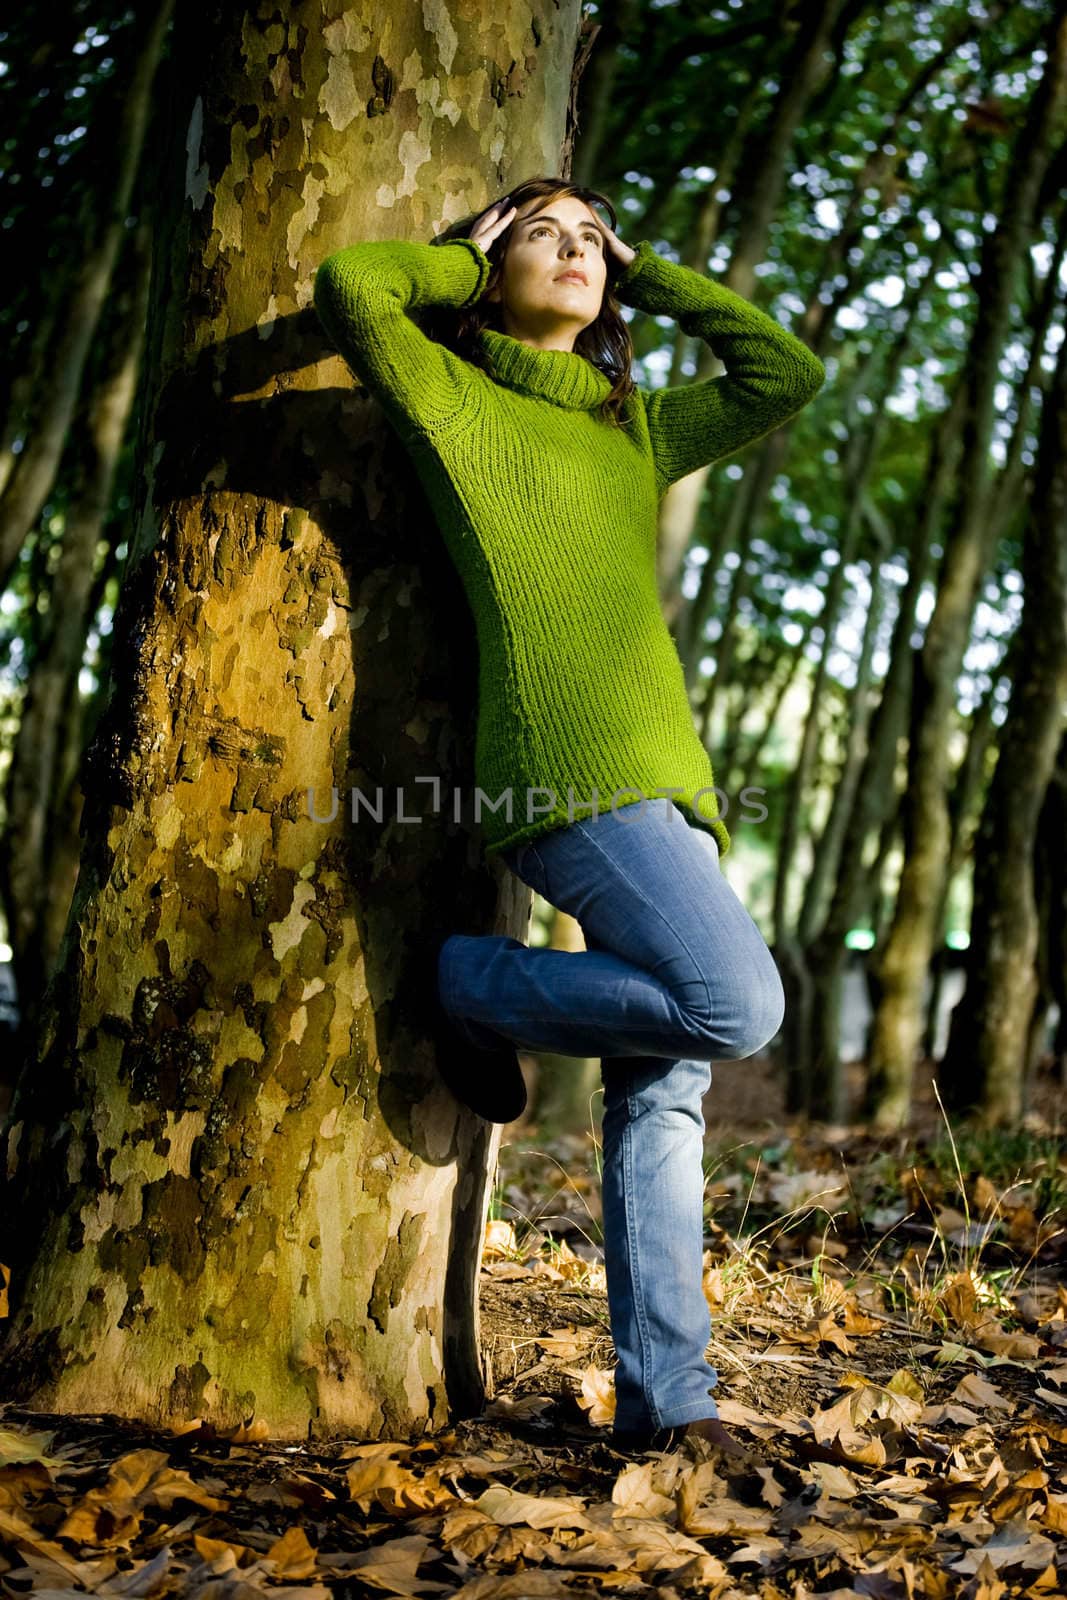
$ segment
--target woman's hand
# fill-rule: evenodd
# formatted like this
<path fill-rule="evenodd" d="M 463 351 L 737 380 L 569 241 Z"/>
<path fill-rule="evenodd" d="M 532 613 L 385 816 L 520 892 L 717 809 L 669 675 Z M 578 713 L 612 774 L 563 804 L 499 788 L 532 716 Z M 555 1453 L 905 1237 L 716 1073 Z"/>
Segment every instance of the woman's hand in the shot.
<path fill-rule="evenodd" d="M 509 225 L 514 218 L 517 208 L 509 203 L 509 196 L 502 201 L 495 203 L 478 216 L 468 235 L 486 254 L 492 244 Z M 628 266 L 635 257 L 636 251 L 624 243 L 595 211 L 594 216 L 603 236 L 606 256 L 613 257 L 621 268 Z"/>
<path fill-rule="evenodd" d="M 468 236 L 474 242 L 486 253 L 494 242 L 510 223 L 516 212 L 516 207 L 508 204 L 509 196 L 504 201 L 498 202 L 491 206 L 479 216 L 473 225 Z"/>
<path fill-rule="evenodd" d="M 607 252 L 624 268 L 632 262 L 636 255 L 636 251 L 622 242 L 613 231 L 600 217 L 598 213 L 594 213 L 598 224 L 605 239 L 605 247 Z"/>

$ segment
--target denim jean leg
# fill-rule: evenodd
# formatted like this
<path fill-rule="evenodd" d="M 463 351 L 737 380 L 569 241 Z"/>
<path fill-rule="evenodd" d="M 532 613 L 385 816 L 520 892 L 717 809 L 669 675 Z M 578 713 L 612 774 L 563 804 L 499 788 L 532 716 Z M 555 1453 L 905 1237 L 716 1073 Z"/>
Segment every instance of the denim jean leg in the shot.
<path fill-rule="evenodd" d="M 489 1049 L 498 1047 L 505 1040 L 503 1035 L 483 1024 L 463 1015 L 456 991 L 467 973 L 478 973 L 491 951 L 502 945 L 525 949 L 521 942 L 504 935 L 466 936 L 452 935 L 444 941 L 438 959 L 438 994 L 452 1025 L 475 1048 Z"/>
<path fill-rule="evenodd" d="M 513 870 L 548 901 L 575 916 L 585 934 L 585 953 L 528 948 L 514 938 L 455 936 L 444 944 L 441 997 L 474 1043 L 494 1028 L 524 1048 L 601 1058 L 605 1090 L 603 1129 L 603 1209 L 608 1299 L 617 1354 L 616 1423 L 621 1429 L 672 1426 L 719 1414 L 710 1396 L 719 1376 L 706 1359 L 711 1320 L 702 1288 L 703 1224 L 703 1096 L 711 1080 L 711 1061 L 743 1057 L 761 1047 L 780 1024 L 783 993 L 772 956 L 749 914 L 721 874 L 714 838 L 671 817 L 660 806 L 550 831 L 508 859 Z"/>
<path fill-rule="evenodd" d="M 603 1204 L 609 1308 L 616 1347 L 616 1427 L 625 1428 L 664 1427 L 719 1414 L 710 1393 L 719 1377 L 704 1355 L 711 1333 L 710 1313 L 702 1287 L 703 1225 L 703 1120 L 700 1103 L 709 1081 L 709 1063 L 693 1060 L 650 1060 L 647 1065 L 630 1059 L 605 1068 L 605 1105 L 603 1123 Z"/>
<path fill-rule="evenodd" d="M 719 1376 L 704 1356 L 711 1330 L 709 1309 L 702 1288 L 703 1244 L 703 1098 L 711 1082 L 710 1062 L 660 1057 L 602 1058 L 601 1073 L 604 1086 L 602 1200 L 609 1313 L 617 1356 L 615 1425 L 621 1429 L 653 1429 L 719 1415 L 710 1393 Z M 588 949 L 598 948 L 596 937 L 585 935 Z"/>
<path fill-rule="evenodd" d="M 577 1056 L 722 1060 L 750 1055 L 772 1036 L 780 1023 L 784 996 L 772 956 L 753 920 L 720 871 L 714 837 L 680 820 L 676 811 L 661 801 L 642 810 L 636 806 L 550 830 L 509 858 L 513 871 L 551 904 L 573 916 L 599 947 L 578 953 L 544 947 L 529 949 L 516 941 L 470 937 L 449 940 L 454 1009 L 469 1022 L 495 1030 L 525 1049 Z"/>

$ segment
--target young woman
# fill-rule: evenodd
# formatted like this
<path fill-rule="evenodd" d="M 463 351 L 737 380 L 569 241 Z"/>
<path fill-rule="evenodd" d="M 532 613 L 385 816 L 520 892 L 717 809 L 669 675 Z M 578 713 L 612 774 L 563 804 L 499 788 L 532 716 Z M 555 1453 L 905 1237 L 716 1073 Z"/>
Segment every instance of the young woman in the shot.
<path fill-rule="evenodd" d="M 585 952 L 530 948 L 512 937 L 451 935 L 435 953 L 438 1065 L 454 1092 L 481 1115 L 507 1123 L 526 1105 L 517 1049 L 601 1057 L 603 1088 L 603 1210 L 609 1310 L 617 1356 L 614 1442 L 622 1448 L 661 1448 L 694 1431 L 739 1454 L 710 1397 L 718 1376 L 705 1357 L 711 1322 L 702 1290 L 704 1100 L 714 1060 L 750 1057 L 779 1031 L 785 994 L 769 948 L 718 866 L 731 841 L 716 804 L 712 767 L 694 727 L 680 660 L 660 608 L 656 577 L 657 503 L 671 483 L 772 430 L 807 404 L 824 381 L 824 366 L 801 341 L 733 291 L 657 253 L 648 241 L 625 245 L 606 197 L 555 177 L 534 177 L 430 244 L 397 240 L 357 243 L 326 258 L 314 279 L 314 306 L 340 353 L 383 406 L 416 465 L 469 599 L 480 650 L 475 774 L 487 851 L 582 926 Z M 632 347 L 619 302 L 674 317 L 684 332 L 704 338 L 726 364 L 725 376 L 683 386 L 643 390 L 630 377 Z"/>

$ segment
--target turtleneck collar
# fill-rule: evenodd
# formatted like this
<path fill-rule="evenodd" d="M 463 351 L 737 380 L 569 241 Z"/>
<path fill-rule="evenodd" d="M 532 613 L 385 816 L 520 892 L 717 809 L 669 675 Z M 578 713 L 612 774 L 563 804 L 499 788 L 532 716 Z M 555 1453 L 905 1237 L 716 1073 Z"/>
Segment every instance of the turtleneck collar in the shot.
<path fill-rule="evenodd" d="M 601 404 L 612 390 L 612 381 L 585 357 L 575 352 L 536 349 L 511 336 L 484 326 L 476 336 L 487 370 L 495 380 L 511 388 L 546 399 L 564 408 L 590 410 Z"/>

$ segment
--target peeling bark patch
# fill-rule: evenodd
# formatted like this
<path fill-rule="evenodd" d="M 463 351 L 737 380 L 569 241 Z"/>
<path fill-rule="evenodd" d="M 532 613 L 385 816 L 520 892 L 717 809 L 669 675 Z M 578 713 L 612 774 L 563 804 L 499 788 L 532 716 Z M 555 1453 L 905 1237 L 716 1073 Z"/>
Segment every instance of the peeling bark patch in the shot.
<path fill-rule="evenodd" d="M 203 1415 L 206 1405 L 204 1390 L 211 1378 L 211 1372 L 199 1360 L 190 1368 L 181 1363 L 176 1367 L 169 1393 L 169 1404 L 174 1415 L 187 1418 Z"/>
<path fill-rule="evenodd" d="M 144 1187 L 144 1208 L 141 1229 L 148 1245 L 148 1260 L 152 1266 L 165 1265 L 185 1283 L 196 1284 L 206 1269 L 207 1247 L 199 1226 L 202 1209 L 199 1183 L 170 1173 L 167 1177 Z"/>
<path fill-rule="evenodd" d="M 375 93 L 367 103 L 367 116 L 372 117 L 384 114 L 391 104 L 395 91 L 395 77 L 380 55 L 376 55 L 373 62 L 371 75 Z"/>
<path fill-rule="evenodd" d="M 363 108 L 360 95 L 356 84 L 351 61 L 346 57 L 332 55 L 329 60 L 327 75 L 319 92 L 319 107 L 333 128 L 338 132 L 344 132 L 351 123 L 363 115 Z"/>
<path fill-rule="evenodd" d="M 292 903 L 285 917 L 268 925 L 274 957 L 279 961 L 300 942 L 308 927 L 308 920 L 304 913 L 304 907 L 315 899 L 315 889 L 310 883 L 300 882 L 294 886 Z"/>
<path fill-rule="evenodd" d="M 61 1340 L 59 1328 L 55 1328 L 39 1333 L 23 1333 L 4 1347 L 3 1355 L 4 1399 L 15 1404 L 33 1399 L 44 1388 L 49 1391 L 58 1383 L 66 1361 L 66 1346 Z"/>
<path fill-rule="evenodd" d="M 445 74 L 450 74 L 458 46 L 458 38 L 445 0 L 423 0 L 422 10 L 424 25 L 436 45 L 438 57 L 442 69 Z"/>
<path fill-rule="evenodd" d="M 214 1092 L 213 1061 L 222 1014 L 202 1012 L 207 973 L 200 962 L 193 962 L 184 981 L 159 977 L 143 978 L 135 991 L 130 1021 L 109 1015 L 101 1022 L 126 1038 L 119 1069 L 120 1080 L 128 1084 L 132 1103 L 147 1102 L 160 1111 L 171 1110 L 177 1115 L 190 1110 L 207 1110 Z M 195 1013 L 202 1013 L 201 1026 L 195 1029 L 190 1025 Z"/>
<path fill-rule="evenodd" d="M 420 1244 L 423 1236 L 423 1217 L 406 1212 L 397 1232 L 387 1243 L 384 1257 L 375 1275 L 368 1307 L 368 1314 L 382 1334 L 386 1333 L 390 1308 L 401 1303 L 408 1275 L 418 1257 Z"/>
<path fill-rule="evenodd" d="M 399 193 L 407 195 L 414 194 L 418 186 L 418 170 L 431 159 L 431 151 L 428 140 L 407 129 L 401 137 L 397 152 L 397 157 L 403 169 L 403 180 L 399 188 Z"/>
<path fill-rule="evenodd" d="M 352 1365 L 348 1334 L 343 1324 L 335 1322 L 327 1326 L 324 1338 L 323 1365 L 326 1375 L 338 1381 L 344 1381 L 351 1369 Z"/>

